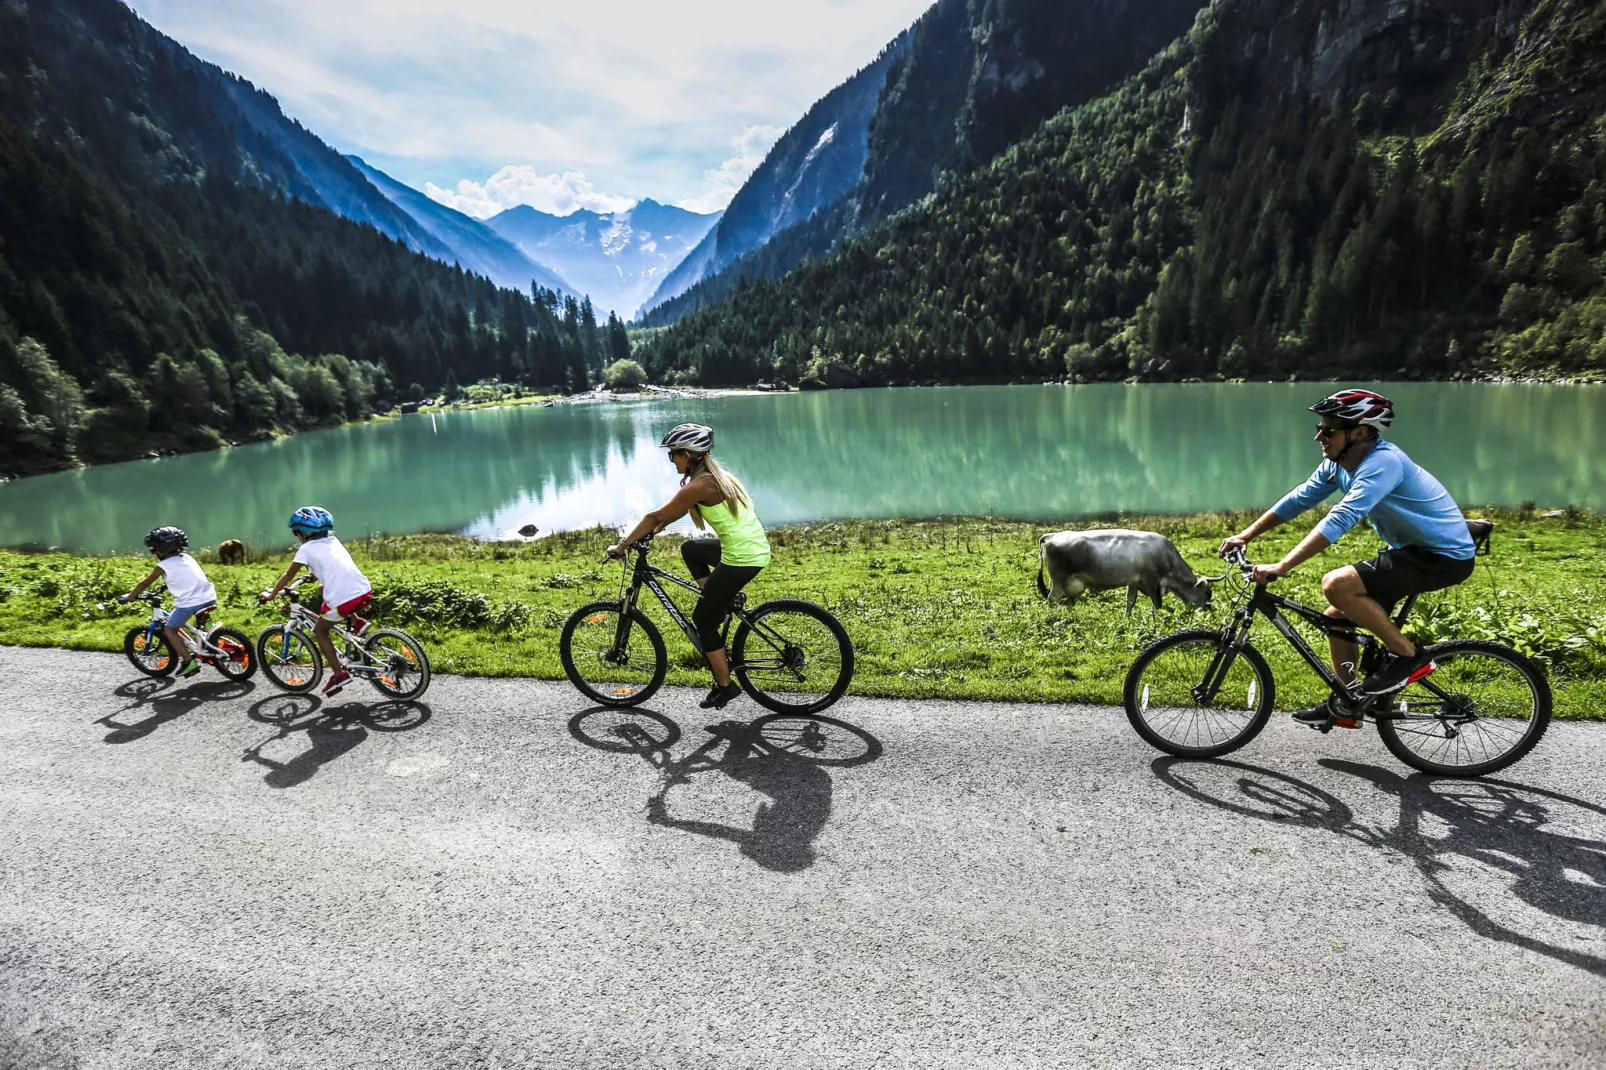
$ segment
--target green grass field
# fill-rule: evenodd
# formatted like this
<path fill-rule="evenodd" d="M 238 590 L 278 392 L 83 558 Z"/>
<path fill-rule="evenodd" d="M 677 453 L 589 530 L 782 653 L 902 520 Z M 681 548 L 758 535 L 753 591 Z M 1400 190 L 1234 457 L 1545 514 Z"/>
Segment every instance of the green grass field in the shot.
<path fill-rule="evenodd" d="M 978 519 L 820 523 L 771 531 L 776 560 L 749 588 L 750 605 L 771 597 L 802 597 L 824 604 L 842 619 L 859 656 L 852 692 L 879 696 L 1119 703 L 1123 676 L 1138 651 L 1152 639 L 1182 627 L 1217 626 L 1225 612 L 1225 600 L 1198 611 L 1169 596 L 1158 613 L 1143 599 L 1128 619 L 1123 590 L 1085 598 L 1072 609 L 1044 604 L 1036 592 L 1037 538 L 1049 526 Z M 377 589 L 381 621 L 405 628 L 423 640 L 440 672 L 562 679 L 556 647 L 560 626 L 574 607 L 618 591 L 622 567 L 599 560 L 613 533 L 595 529 L 522 543 L 486 543 L 455 536 L 376 537 L 349 544 Z M 1419 639 L 1492 638 L 1514 645 L 1548 668 L 1560 717 L 1606 719 L 1606 518 L 1575 511 L 1558 518 L 1495 509 L 1494 547 L 1465 585 L 1423 598 L 1413 622 Z M 121 651 L 123 634 L 144 615 L 113 600 L 149 570 L 150 558 L 0 552 L 0 643 Z M 227 568 L 201 553 L 222 600 L 219 619 L 252 635 L 281 618 L 273 607 L 257 607 L 253 594 L 269 585 L 290 558 L 288 548 Z M 1212 550 L 1247 517 L 1211 514 L 1191 517 L 1135 517 L 1069 526 L 1125 526 L 1163 531 L 1201 574 L 1223 571 Z M 1280 708 L 1319 699 L 1320 685 L 1277 635 L 1262 624 L 1255 633 L 1277 676 Z M 1280 592 L 1320 606 L 1319 577 L 1329 567 L 1370 556 L 1379 546 L 1369 531 L 1358 531 L 1279 585 Z M 704 663 L 654 603 L 648 606 L 671 650 L 671 683 L 706 687 Z M 1255 560 L 1274 560 L 1308 530 L 1309 516 L 1250 547 Z M 679 571 L 678 539 L 665 537 L 654 550 L 657 563 Z"/>

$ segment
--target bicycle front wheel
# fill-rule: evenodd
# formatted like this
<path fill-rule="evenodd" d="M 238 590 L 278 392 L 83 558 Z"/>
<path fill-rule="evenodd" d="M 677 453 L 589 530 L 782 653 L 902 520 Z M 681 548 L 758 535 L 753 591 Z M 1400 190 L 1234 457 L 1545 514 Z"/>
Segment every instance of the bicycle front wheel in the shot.
<path fill-rule="evenodd" d="M 160 677 L 170 674 L 177 666 L 171 646 L 160 628 L 153 630 L 147 625 L 140 625 L 129 630 L 125 636 L 125 653 L 132 665 L 143 674 L 154 677 Z"/>
<path fill-rule="evenodd" d="M 833 615 L 820 606 L 801 600 L 781 599 L 762 604 L 740 623 L 731 643 L 732 671 L 740 685 L 762 706 L 780 713 L 813 713 L 829 707 L 846 692 L 854 671 L 854 650 L 845 630 Z"/>
<path fill-rule="evenodd" d="M 661 687 L 667 673 L 668 658 L 661 634 L 648 618 L 637 609 L 624 614 L 618 602 L 601 601 L 584 605 L 570 616 L 562 629 L 559 645 L 560 659 L 569 680 L 582 694 L 604 706 L 631 706 L 646 701 Z"/>
<path fill-rule="evenodd" d="M 362 642 L 370 662 L 378 671 L 370 675 L 370 681 L 377 690 L 390 697 L 405 700 L 417 700 L 427 689 L 431 680 L 431 670 L 425 651 L 415 638 L 400 629 L 385 628 L 375 630 Z"/>
<path fill-rule="evenodd" d="M 307 693 L 315 688 L 321 676 L 323 665 L 322 657 L 313 638 L 295 629 L 287 631 L 282 627 L 269 627 L 260 634 L 257 641 L 258 663 L 269 680 L 280 689 L 292 693 Z"/>
<path fill-rule="evenodd" d="M 1266 725 L 1274 700 L 1275 682 L 1263 657 L 1252 647 L 1229 648 L 1221 632 L 1201 629 L 1180 632 L 1160 639 L 1143 651 L 1128 672 L 1124 688 L 1124 704 L 1130 723 L 1142 738 L 1161 751 L 1184 758 L 1213 758 L 1232 752 L 1250 742 Z"/>
<path fill-rule="evenodd" d="M 1552 695 L 1543 671 L 1524 655 L 1494 642 L 1468 640 L 1447 642 L 1429 648 L 1436 671 L 1383 700 L 1391 708 L 1377 708 L 1379 734 L 1386 747 L 1397 759 L 1423 772 L 1452 777 L 1477 777 L 1503 768 L 1522 758 L 1536 745 L 1548 727 L 1552 711 Z"/>

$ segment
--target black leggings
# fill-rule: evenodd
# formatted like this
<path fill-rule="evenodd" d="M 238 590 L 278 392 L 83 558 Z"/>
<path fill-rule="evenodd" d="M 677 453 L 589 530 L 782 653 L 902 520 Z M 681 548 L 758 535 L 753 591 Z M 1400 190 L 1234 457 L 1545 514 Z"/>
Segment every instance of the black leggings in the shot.
<path fill-rule="evenodd" d="M 721 563 L 721 547 L 717 538 L 698 538 L 685 541 L 681 549 L 683 560 L 694 579 L 708 578 L 692 615 L 692 621 L 698 632 L 705 653 L 724 649 L 725 644 L 720 627 L 730 608 L 734 596 L 762 571 L 762 566 L 735 566 Z"/>

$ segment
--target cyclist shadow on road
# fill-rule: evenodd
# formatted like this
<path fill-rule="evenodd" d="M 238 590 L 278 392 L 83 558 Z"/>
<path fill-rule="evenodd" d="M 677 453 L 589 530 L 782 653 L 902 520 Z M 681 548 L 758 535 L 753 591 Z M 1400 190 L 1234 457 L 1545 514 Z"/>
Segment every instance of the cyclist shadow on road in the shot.
<path fill-rule="evenodd" d="M 1335 795 L 1288 775 L 1232 760 L 1196 761 L 1168 757 L 1155 760 L 1151 767 L 1163 783 L 1208 804 L 1258 819 L 1327 830 L 1412 860 L 1425 882 L 1430 898 L 1481 937 L 1506 942 L 1606 978 L 1606 957 L 1585 948 L 1606 938 L 1606 842 L 1583 833 L 1606 817 L 1606 806 L 1502 779 L 1451 780 L 1418 773 L 1407 776 L 1377 766 L 1335 759 L 1320 759 L 1325 768 L 1356 777 L 1400 800 L 1400 819 L 1393 827 L 1364 825 Z M 1579 938 L 1564 945 L 1539 939 L 1504 920 L 1522 909 L 1509 898 L 1572 926 Z M 1222 791 L 1222 777 L 1207 791 L 1195 770 L 1236 771 L 1235 798 Z M 1491 875 L 1503 888 L 1490 900 Z"/>
<path fill-rule="evenodd" d="M 187 682 L 171 677 L 142 677 L 119 686 L 112 691 L 114 695 L 129 700 L 128 704 L 94 721 L 108 728 L 103 742 L 114 744 L 129 743 L 148 736 L 158 728 L 208 703 L 235 700 L 249 695 L 256 686 L 250 681 L 210 680 Z M 135 710 L 148 711 L 147 715 L 134 719 L 124 719 L 119 716 Z"/>
<path fill-rule="evenodd" d="M 832 810 L 832 779 L 822 766 L 863 764 L 879 757 L 882 745 L 865 731 L 832 718 L 767 716 L 748 723 L 728 719 L 707 727 L 711 738 L 682 758 L 673 758 L 670 750 L 682 735 L 677 723 L 648 709 L 621 710 L 598 706 L 578 713 L 569 723 L 571 735 L 596 749 L 635 754 L 660 772 L 660 785 L 647 804 L 647 819 L 652 824 L 736 843 L 740 853 L 764 868 L 780 872 L 796 872 L 810 867 L 817 857 L 812 843 L 824 828 Z M 675 817 L 670 812 L 670 792 L 704 772 L 719 772 L 769 798 L 758 806 L 750 829 L 714 821 Z M 848 753 L 826 749 L 827 732 L 847 747 Z"/>
<path fill-rule="evenodd" d="M 345 754 L 367 739 L 371 731 L 386 732 L 406 731 L 423 725 L 433 713 L 423 702 L 389 701 L 367 705 L 350 701 L 328 705 L 317 695 L 275 694 L 254 704 L 247 713 L 253 720 L 275 726 L 275 733 L 246 748 L 240 761 L 253 762 L 267 769 L 262 781 L 273 788 L 290 788 L 306 782 L 323 766 Z M 307 746 L 286 760 L 268 757 L 263 750 L 304 732 Z"/>

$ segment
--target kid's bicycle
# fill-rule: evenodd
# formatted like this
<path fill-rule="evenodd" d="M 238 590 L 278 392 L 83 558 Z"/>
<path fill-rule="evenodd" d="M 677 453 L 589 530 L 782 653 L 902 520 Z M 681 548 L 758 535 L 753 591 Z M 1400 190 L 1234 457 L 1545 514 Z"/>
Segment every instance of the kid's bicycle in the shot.
<path fill-rule="evenodd" d="M 1521 653 L 1495 642 L 1456 639 L 1423 647 L 1436 668 L 1394 694 L 1365 696 L 1354 683 L 1347 689 L 1283 614 L 1292 614 L 1326 635 L 1353 636 L 1361 648 L 1355 675 L 1358 681 L 1374 668 L 1384 649 L 1377 638 L 1251 582 L 1252 566 L 1240 551 L 1230 557 L 1227 572 L 1206 582 L 1229 584 L 1234 609 L 1221 630 L 1189 629 L 1157 640 L 1140 654 L 1124 680 L 1124 706 L 1133 728 L 1152 746 L 1182 758 L 1215 758 L 1248 744 L 1268 722 L 1276 685 L 1265 659 L 1247 640 L 1255 615 L 1264 616 L 1325 683 L 1357 711 L 1353 724 L 1374 720 L 1384 746 L 1403 763 L 1433 775 L 1476 777 L 1504 768 L 1526 755 L 1543 736 L 1552 715 L 1552 696 L 1544 671 Z M 1407 598 L 1394 619 L 1398 627 L 1407 619 L 1417 597 Z M 1338 721 L 1332 717 L 1319 730 L 1329 732 Z"/>
<path fill-rule="evenodd" d="M 699 653 L 703 652 L 696 628 L 658 581 L 664 579 L 700 597 L 701 587 L 647 562 L 651 536 L 628 547 L 618 599 L 592 602 L 577 609 L 564 624 L 559 643 L 560 657 L 567 677 L 586 697 L 606 706 L 633 706 L 650 698 L 665 681 L 669 659 L 660 631 L 641 610 L 637 599 L 643 587 L 652 592 Z M 739 622 L 728 646 L 732 676 L 753 699 L 766 708 L 783 713 L 815 713 L 832 705 L 845 693 L 853 676 L 854 650 L 842 624 L 823 607 L 798 599 L 776 599 L 748 609 L 744 593 L 736 594 L 730 619 Z"/>
<path fill-rule="evenodd" d="M 378 691 L 394 699 L 409 700 L 419 699 L 430 684 L 431 670 L 424 649 L 416 639 L 402 630 L 391 628 L 373 628 L 361 638 L 341 625 L 331 629 L 331 638 L 338 650 L 343 643 L 342 660 L 353 677 L 367 679 Z M 290 693 L 307 693 L 317 686 L 325 666 L 313 632 L 319 615 L 301 603 L 297 590 L 305 579 L 284 588 L 280 595 L 290 604 L 287 621 L 264 629 L 257 639 L 256 650 L 265 675 L 279 688 Z"/>
<path fill-rule="evenodd" d="M 194 615 L 195 630 L 184 626 L 178 629 L 189 648 L 201 663 L 213 665 L 225 677 L 236 682 L 248 679 L 256 672 L 256 663 L 248 637 L 237 629 L 226 627 L 214 628 L 202 638 L 198 629 L 204 628 L 216 606 L 209 606 Z M 163 607 L 161 595 L 149 591 L 134 600 L 152 605 L 151 615 L 146 624 L 133 627 L 125 635 L 124 648 L 126 656 L 138 671 L 154 678 L 171 674 L 178 666 L 177 656 L 165 634 L 169 611 Z"/>

